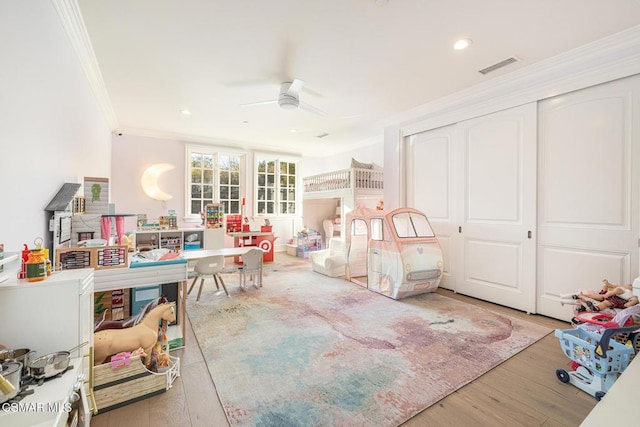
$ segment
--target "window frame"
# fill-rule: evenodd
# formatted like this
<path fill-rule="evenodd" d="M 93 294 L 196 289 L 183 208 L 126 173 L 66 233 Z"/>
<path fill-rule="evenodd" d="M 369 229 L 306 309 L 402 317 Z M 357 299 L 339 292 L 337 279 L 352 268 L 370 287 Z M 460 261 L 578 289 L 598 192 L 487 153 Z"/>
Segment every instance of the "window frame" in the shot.
<path fill-rule="evenodd" d="M 294 157 L 275 154 L 263 153 L 254 153 L 254 180 L 253 215 L 260 218 L 277 217 L 294 217 L 300 215 L 300 184 L 301 176 L 300 171 L 301 159 Z M 260 176 L 263 172 L 260 172 L 259 168 L 261 162 L 269 163 L 274 161 L 274 176 L 273 199 L 259 200 L 260 192 L 262 188 L 268 189 L 268 178 L 269 172 L 264 172 L 265 177 L 265 185 L 260 185 Z M 293 194 L 294 199 L 287 197 L 284 201 L 281 196 L 283 189 L 281 182 L 281 163 L 295 164 L 295 171 L 294 178 L 295 186 L 292 190 L 289 184 L 291 175 L 289 171 L 290 166 L 287 167 L 287 185 L 284 189 L 289 195 Z M 266 203 L 273 202 L 274 210 L 272 213 L 266 211 L 263 213 L 260 212 L 261 202 Z M 287 212 L 283 213 L 281 207 L 282 202 L 294 207 L 294 212 Z"/>
<path fill-rule="evenodd" d="M 185 179 L 184 218 L 186 222 L 202 222 L 200 214 L 191 213 L 192 199 L 191 187 L 192 171 L 191 160 L 193 152 L 205 155 L 211 155 L 213 159 L 212 203 L 221 203 L 230 202 L 235 199 L 228 198 L 223 200 L 220 199 L 221 191 L 221 174 L 220 161 L 222 156 L 235 157 L 239 159 L 239 193 L 238 202 L 239 210 L 237 214 L 241 214 L 241 205 L 242 199 L 246 197 L 245 185 L 246 179 L 246 153 L 220 149 L 217 147 L 211 147 L 199 145 L 185 145 Z M 233 214 L 236 212 L 228 212 L 226 205 L 224 214 Z M 198 198 L 203 203 L 206 198 Z M 204 208 L 204 203 L 201 207 L 201 213 Z"/>

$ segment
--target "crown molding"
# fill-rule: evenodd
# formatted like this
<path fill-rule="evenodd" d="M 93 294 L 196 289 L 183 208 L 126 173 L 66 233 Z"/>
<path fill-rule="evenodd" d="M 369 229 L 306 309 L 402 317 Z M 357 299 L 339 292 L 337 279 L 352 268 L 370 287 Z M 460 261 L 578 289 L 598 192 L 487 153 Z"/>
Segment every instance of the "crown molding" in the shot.
<path fill-rule="evenodd" d="M 400 126 L 402 136 L 406 136 L 504 109 L 547 98 L 591 86 L 640 73 L 640 25 L 626 30 L 533 64 L 415 108 L 385 121 L 385 126 Z"/>
<path fill-rule="evenodd" d="M 58 14 L 62 24 L 81 65 L 91 88 L 103 112 L 106 121 L 110 129 L 114 130 L 118 128 L 118 122 L 91 43 L 77 0 L 51 0 L 54 7 Z"/>

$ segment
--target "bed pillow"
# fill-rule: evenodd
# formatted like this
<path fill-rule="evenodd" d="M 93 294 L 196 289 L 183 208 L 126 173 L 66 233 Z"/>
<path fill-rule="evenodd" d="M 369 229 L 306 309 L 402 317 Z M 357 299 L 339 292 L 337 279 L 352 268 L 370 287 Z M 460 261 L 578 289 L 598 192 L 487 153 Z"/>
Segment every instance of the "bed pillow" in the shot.
<path fill-rule="evenodd" d="M 353 158 L 352 157 L 351 166 L 352 168 L 367 169 L 373 169 L 373 164 L 371 163 L 363 163 L 358 161 Z"/>

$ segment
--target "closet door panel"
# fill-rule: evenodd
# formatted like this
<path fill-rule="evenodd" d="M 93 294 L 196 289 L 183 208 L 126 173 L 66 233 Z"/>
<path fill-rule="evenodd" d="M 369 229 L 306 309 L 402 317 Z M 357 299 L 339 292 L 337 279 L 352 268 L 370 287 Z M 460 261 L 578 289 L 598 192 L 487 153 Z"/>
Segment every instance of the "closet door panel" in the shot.
<path fill-rule="evenodd" d="M 440 286 L 447 289 L 455 290 L 455 279 L 451 273 L 452 265 L 455 265 L 456 252 L 457 226 L 455 195 L 455 126 L 447 126 L 411 136 L 405 139 L 407 174 L 407 200 L 408 206 L 417 208 L 426 214 L 443 250 L 444 271 Z"/>
<path fill-rule="evenodd" d="M 460 143 L 462 164 L 460 175 L 462 179 L 459 193 L 462 218 L 459 233 L 463 241 L 461 258 L 464 262 L 456 265 L 457 291 L 478 298 L 530 312 L 535 312 L 535 218 L 536 184 L 535 172 L 536 158 L 536 109 L 534 103 L 459 123 L 457 129 Z"/>
<path fill-rule="evenodd" d="M 541 279 L 538 294 L 538 305 L 542 314 L 568 320 L 573 314 L 571 307 L 559 305 L 559 295 L 582 289 L 598 289 L 604 277 L 614 283 L 630 283 L 638 274 L 638 245 L 639 219 L 638 198 L 639 136 L 636 129 L 640 126 L 640 78 L 636 76 L 548 99 L 539 103 L 539 249 L 538 275 Z"/>

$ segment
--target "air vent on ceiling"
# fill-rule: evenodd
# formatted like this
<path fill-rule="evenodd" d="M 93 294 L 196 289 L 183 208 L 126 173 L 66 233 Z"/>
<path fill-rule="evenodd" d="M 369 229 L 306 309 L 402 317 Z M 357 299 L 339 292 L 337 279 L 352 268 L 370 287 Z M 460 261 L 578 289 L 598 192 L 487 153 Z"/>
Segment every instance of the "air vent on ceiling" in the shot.
<path fill-rule="evenodd" d="M 485 76 L 486 74 L 516 62 L 520 59 L 516 57 L 511 57 L 504 60 L 478 71 Z"/>
<path fill-rule="evenodd" d="M 323 138 L 330 135 L 329 133 L 323 133 L 316 136 L 318 138 Z"/>

